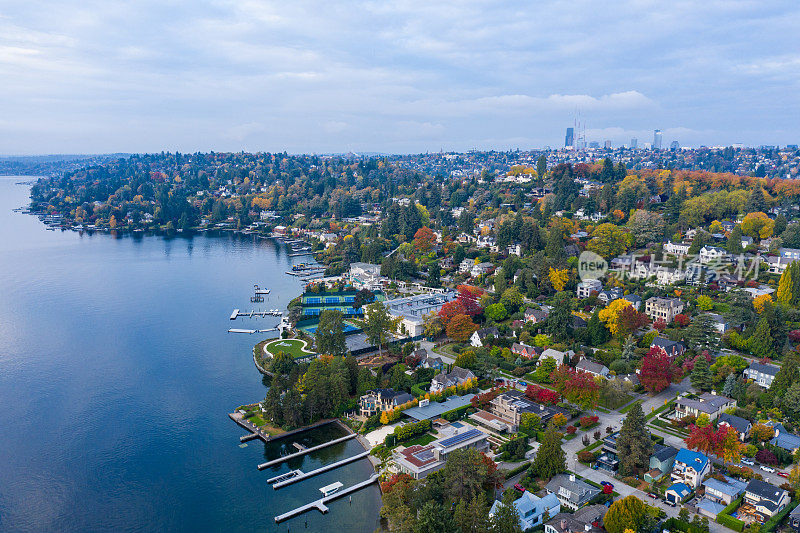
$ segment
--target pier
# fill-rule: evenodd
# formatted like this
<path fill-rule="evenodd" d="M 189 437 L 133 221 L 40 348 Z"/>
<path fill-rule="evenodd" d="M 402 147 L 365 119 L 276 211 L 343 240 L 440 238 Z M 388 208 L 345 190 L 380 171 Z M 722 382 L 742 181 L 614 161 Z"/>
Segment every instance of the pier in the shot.
<path fill-rule="evenodd" d="M 260 438 L 260 435 L 255 433 L 250 433 L 252 434 L 245 435 L 240 437 L 240 442 L 242 443 L 259 438 Z"/>
<path fill-rule="evenodd" d="M 285 486 L 310 478 L 328 471 L 350 463 L 367 457 L 369 456 L 369 452 L 363 452 L 341 460 L 306 473 L 296 470 L 291 472 L 298 472 L 289 477 L 288 473 L 283 475 L 288 477 L 284 479 L 273 478 L 267 482 L 272 483 L 273 489 L 277 490 Z M 277 479 L 277 481 L 272 481 Z"/>
<path fill-rule="evenodd" d="M 334 500 L 357 491 L 374 483 L 379 479 L 379 474 L 373 474 L 369 479 L 346 488 L 331 495 L 320 499 L 275 517 L 275 522 L 279 523 L 293 517 L 312 509 L 317 509 L 323 514 L 327 513 L 329 509 L 326 504 Z"/>
<path fill-rule="evenodd" d="M 253 318 L 255 317 L 260 318 L 265 318 L 269 316 L 282 317 L 283 313 L 279 309 L 265 310 L 254 310 L 242 312 L 238 309 L 234 309 L 230 316 L 230 320 L 235 320 L 240 317 Z"/>
<path fill-rule="evenodd" d="M 316 446 L 311 447 L 273 460 L 262 463 L 257 466 L 258 470 L 262 470 L 291 459 L 305 455 L 313 452 L 348 440 L 356 437 L 358 434 L 353 433 Z"/>

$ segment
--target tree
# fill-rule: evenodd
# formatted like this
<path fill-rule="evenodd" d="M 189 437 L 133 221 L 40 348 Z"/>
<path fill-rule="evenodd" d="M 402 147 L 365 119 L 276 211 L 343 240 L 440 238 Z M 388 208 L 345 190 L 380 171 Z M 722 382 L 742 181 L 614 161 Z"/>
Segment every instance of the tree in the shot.
<path fill-rule="evenodd" d="M 453 517 L 441 504 L 435 501 L 428 501 L 423 504 L 418 513 L 415 533 L 437 533 L 443 531 L 451 531 L 455 529 L 455 523 Z"/>
<path fill-rule="evenodd" d="M 454 316 L 447 325 L 446 330 L 448 336 L 458 342 L 466 342 L 478 328 L 478 326 L 474 324 L 469 316 L 462 314 Z"/>
<path fill-rule="evenodd" d="M 514 313 L 523 305 L 523 296 L 516 287 L 511 287 L 503 291 L 500 301 L 510 315 Z"/>
<path fill-rule="evenodd" d="M 640 531 L 644 525 L 649 522 L 649 516 L 646 505 L 640 499 L 633 495 L 618 500 L 611 504 L 603 519 L 605 529 L 610 533 L 624 533 L 627 528 L 633 531 Z"/>
<path fill-rule="evenodd" d="M 554 289 L 559 292 L 564 290 L 564 288 L 569 280 L 569 269 L 555 269 L 550 266 L 549 273 L 549 279 Z"/>
<path fill-rule="evenodd" d="M 696 425 L 691 425 L 690 433 L 685 439 L 685 443 L 687 448 L 695 450 L 707 455 L 716 454 L 719 449 L 720 441 L 724 436 L 726 426 L 721 427 L 719 431 L 712 426 L 700 427 Z"/>
<path fill-rule="evenodd" d="M 692 386 L 704 391 L 709 391 L 713 386 L 713 376 L 710 370 L 708 361 L 704 355 L 698 355 L 694 361 L 694 367 L 691 373 L 691 380 Z"/>
<path fill-rule="evenodd" d="M 515 496 L 513 491 L 507 491 L 503 496 L 501 502 L 491 520 L 491 527 L 490 531 L 493 533 L 522 533 L 522 530 L 519 513 L 514 505 Z M 449 531 L 446 529 L 441 529 L 436 532 Z"/>
<path fill-rule="evenodd" d="M 740 442 L 738 432 L 733 428 L 728 425 L 718 442 L 718 448 L 715 454 L 722 459 L 724 463 L 730 462 L 734 463 L 740 461 L 744 450 L 744 444 Z"/>
<path fill-rule="evenodd" d="M 777 292 L 777 301 L 783 305 L 792 306 L 796 306 L 798 302 L 798 295 L 800 295 L 800 263 L 796 262 L 792 262 L 781 275 Z"/>
<path fill-rule="evenodd" d="M 624 230 L 613 224 L 609 223 L 604 223 L 597 226 L 593 232 L 592 237 L 587 245 L 587 249 L 594 252 L 608 260 L 624 253 L 628 249 L 630 237 Z"/>
<path fill-rule="evenodd" d="M 613 301 L 605 308 L 599 312 L 599 317 L 600 321 L 604 322 L 611 334 L 616 336 L 622 334 L 631 332 L 624 332 L 620 322 L 621 311 L 628 307 L 632 307 L 628 301 L 621 298 Z"/>
<path fill-rule="evenodd" d="M 320 313 L 319 322 L 315 334 L 315 341 L 317 350 L 321 353 L 339 356 L 347 353 L 344 331 L 343 316 L 342 312 L 338 310 L 324 310 Z"/>
<path fill-rule="evenodd" d="M 620 474 L 624 476 L 630 476 L 647 469 L 652 451 L 652 441 L 646 426 L 646 419 L 640 403 L 634 403 L 624 420 L 616 442 L 620 464 Z"/>
<path fill-rule="evenodd" d="M 743 234 L 750 236 L 754 239 L 765 239 L 772 236 L 774 227 L 774 221 L 768 217 L 764 212 L 749 212 L 744 218 L 740 226 Z"/>
<path fill-rule="evenodd" d="M 364 324 L 364 331 L 369 342 L 378 346 L 380 356 L 382 346 L 392 338 L 392 334 L 398 326 L 400 320 L 395 318 L 391 317 L 383 304 L 379 302 L 368 305 Z"/>
<path fill-rule="evenodd" d="M 537 181 L 541 183 L 545 176 L 547 169 L 547 160 L 544 154 L 541 154 L 537 161 Z"/>
<path fill-rule="evenodd" d="M 772 358 L 775 356 L 774 343 L 770 330 L 770 326 L 767 317 L 762 317 L 759 321 L 754 332 L 748 340 L 747 345 L 751 354 L 760 358 Z"/>
<path fill-rule="evenodd" d="M 634 239 L 634 243 L 639 247 L 651 242 L 661 242 L 664 237 L 664 230 L 666 226 L 663 216 L 661 214 L 641 209 L 637 209 L 628 221 L 628 227 Z"/>
<path fill-rule="evenodd" d="M 436 235 L 431 229 L 426 226 L 424 226 L 416 231 L 412 244 L 416 251 L 422 253 L 426 253 L 431 250 L 437 239 Z"/>
<path fill-rule="evenodd" d="M 467 369 L 471 369 L 475 368 L 476 360 L 476 355 L 474 351 L 470 350 L 465 350 L 456 357 L 454 365 L 458 367 Z"/>
<path fill-rule="evenodd" d="M 639 378 L 642 385 L 649 393 L 657 393 L 667 388 L 671 382 L 676 372 L 672 359 L 662 350 L 657 347 L 653 347 L 642 360 L 642 364 Z"/>
<path fill-rule="evenodd" d="M 572 299 L 570 294 L 564 292 L 560 292 L 555 296 L 553 308 L 548 315 L 546 322 L 546 331 L 555 339 L 561 341 L 565 341 L 570 339 L 573 330 L 572 319 Z"/>
<path fill-rule="evenodd" d="M 599 309 L 595 309 L 591 316 L 587 326 L 590 342 L 592 346 L 598 346 L 609 340 L 609 332 L 599 319 Z"/>
<path fill-rule="evenodd" d="M 730 373 L 726 378 L 725 382 L 723 386 L 722 395 L 729 397 L 733 394 L 734 388 L 737 382 L 737 377 L 735 373 Z"/>
<path fill-rule="evenodd" d="M 714 302 L 709 296 L 705 295 L 699 295 L 696 300 L 697 307 L 704 311 L 711 311 L 714 307 Z"/>
<path fill-rule="evenodd" d="M 554 476 L 566 470 L 566 460 L 565 453 L 561 446 L 561 436 L 554 424 L 550 423 L 546 430 L 541 444 L 531 467 L 533 472 L 540 478 L 548 480 Z"/>
<path fill-rule="evenodd" d="M 439 335 L 443 330 L 442 322 L 438 314 L 432 311 L 431 313 L 426 314 L 423 318 L 423 332 L 426 337 L 433 338 Z"/>
<path fill-rule="evenodd" d="M 621 357 L 624 362 L 630 362 L 634 360 L 636 356 L 635 350 L 636 346 L 636 341 L 632 335 L 628 335 L 623 345 Z"/>
<path fill-rule="evenodd" d="M 694 319 L 685 331 L 685 339 L 690 347 L 696 352 L 705 350 L 714 351 L 718 348 L 719 342 L 719 334 L 711 315 L 707 313 L 702 313 L 694 318 Z"/>
<path fill-rule="evenodd" d="M 496 303 L 487 306 L 484 310 L 484 315 L 488 318 L 496 322 L 499 322 L 505 319 L 508 315 L 506 308 L 500 303 Z"/>

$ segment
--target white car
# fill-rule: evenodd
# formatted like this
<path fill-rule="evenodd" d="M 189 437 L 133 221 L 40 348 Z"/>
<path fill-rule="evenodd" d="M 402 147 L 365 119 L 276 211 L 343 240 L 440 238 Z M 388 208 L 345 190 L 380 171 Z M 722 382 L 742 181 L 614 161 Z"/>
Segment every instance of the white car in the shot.
<path fill-rule="evenodd" d="M 746 465 L 753 466 L 755 463 L 751 460 L 746 459 L 742 459 L 741 462 L 741 463 Z"/>
<path fill-rule="evenodd" d="M 763 471 L 770 473 L 774 473 L 775 471 L 775 469 L 771 467 L 763 465 L 759 468 Z"/>

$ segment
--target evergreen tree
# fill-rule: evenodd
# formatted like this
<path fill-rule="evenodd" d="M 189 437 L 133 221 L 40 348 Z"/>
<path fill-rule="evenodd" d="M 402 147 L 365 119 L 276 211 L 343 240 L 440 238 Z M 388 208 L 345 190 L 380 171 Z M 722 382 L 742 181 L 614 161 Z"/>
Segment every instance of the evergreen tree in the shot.
<path fill-rule="evenodd" d="M 280 427 L 283 423 L 283 409 L 281 403 L 281 393 L 277 386 L 273 382 L 273 386 L 270 387 L 267 393 L 263 406 L 266 418 L 274 425 Z"/>
<path fill-rule="evenodd" d="M 620 464 L 620 474 L 625 475 L 633 475 L 647 468 L 652 450 L 652 441 L 649 433 L 646 428 L 646 419 L 640 403 L 635 403 L 626 416 L 616 442 Z"/>
<path fill-rule="evenodd" d="M 707 313 L 702 313 L 694 318 L 685 332 L 685 339 L 691 349 L 698 353 L 704 350 L 713 351 L 717 349 L 719 344 L 719 334 L 711 315 Z"/>
<path fill-rule="evenodd" d="M 537 161 L 537 178 L 538 176 L 537 182 L 542 184 L 545 177 L 547 169 L 547 162 L 546 158 L 544 154 L 541 154 Z"/>
<path fill-rule="evenodd" d="M 725 396 L 730 397 L 734 394 L 735 387 L 737 382 L 737 378 L 735 373 L 730 373 L 727 377 L 723 386 L 722 394 Z"/>
<path fill-rule="evenodd" d="M 522 533 L 519 513 L 513 503 L 515 500 L 515 493 L 512 491 L 507 491 L 503 496 L 501 502 L 491 520 L 491 527 L 490 531 L 493 533 Z"/>
<path fill-rule="evenodd" d="M 800 294 L 800 263 L 795 261 L 790 264 L 782 274 L 780 278 L 777 293 L 777 302 L 789 306 L 796 306 L 798 302 L 798 294 Z"/>
<path fill-rule="evenodd" d="M 455 528 L 455 522 L 450 514 L 438 501 L 428 501 L 423 504 L 418 513 L 417 522 L 415 533 L 438 533 L 444 531 L 453 531 Z"/>
<path fill-rule="evenodd" d="M 322 354 L 339 355 L 345 355 L 347 351 L 344 332 L 343 319 L 343 315 L 341 311 L 328 309 L 321 312 L 318 325 L 315 334 L 316 349 Z"/>
<path fill-rule="evenodd" d="M 566 462 L 565 453 L 561 446 L 561 436 L 553 423 L 550 423 L 545 432 L 544 437 L 531 467 L 533 471 L 538 477 L 548 480 L 554 476 L 566 470 Z"/>
<path fill-rule="evenodd" d="M 608 340 L 610 334 L 608 330 L 599 318 L 599 309 L 595 309 L 591 316 L 587 326 L 590 342 L 594 346 L 598 346 L 604 343 Z"/>
<path fill-rule="evenodd" d="M 762 212 L 766 212 L 768 208 L 762 187 L 760 181 L 752 191 L 745 206 L 745 213 Z"/>
<path fill-rule="evenodd" d="M 759 358 L 763 358 L 767 357 L 772 358 L 775 356 L 774 347 L 774 342 L 770 330 L 769 322 L 766 317 L 762 317 L 759 321 L 754 332 L 748 340 L 748 346 L 751 354 Z"/>
<path fill-rule="evenodd" d="M 732 231 L 728 238 L 727 243 L 727 251 L 732 254 L 740 255 L 743 251 L 741 240 L 742 234 L 740 225 L 737 225 Z"/>
<path fill-rule="evenodd" d="M 636 346 L 636 342 L 633 335 L 629 335 L 626 339 L 623 346 L 621 357 L 626 362 L 630 362 L 634 360 L 636 356 L 635 351 Z"/>
<path fill-rule="evenodd" d="M 556 295 L 554 305 L 546 321 L 546 331 L 555 339 L 561 341 L 565 341 L 570 339 L 573 330 L 572 321 L 572 298 L 570 293 L 562 292 Z"/>
<path fill-rule="evenodd" d="M 290 388 L 285 394 L 283 401 L 283 417 L 286 424 L 290 427 L 298 427 L 303 425 L 304 421 L 303 417 L 302 400 L 300 393 L 294 388 Z"/>
<path fill-rule="evenodd" d="M 691 379 L 692 386 L 701 390 L 706 391 L 710 390 L 713 386 L 713 376 L 710 370 L 708 361 L 704 355 L 700 355 L 696 357 L 690 379 Z"/>

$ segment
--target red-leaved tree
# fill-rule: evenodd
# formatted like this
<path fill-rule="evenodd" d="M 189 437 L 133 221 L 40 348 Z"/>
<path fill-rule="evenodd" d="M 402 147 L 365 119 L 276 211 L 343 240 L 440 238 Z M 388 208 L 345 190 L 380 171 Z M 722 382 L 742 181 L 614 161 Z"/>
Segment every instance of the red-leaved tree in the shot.
<path fill-rule="evenodd" d="M 657 393 L 667 388 L 678 373 L 671 358 L 664 351 L 657 347 L 653 347 L 643 358 L 639 378 L 641 384 L 648 392 Z"/>

